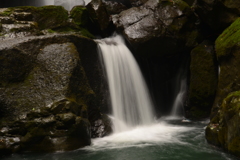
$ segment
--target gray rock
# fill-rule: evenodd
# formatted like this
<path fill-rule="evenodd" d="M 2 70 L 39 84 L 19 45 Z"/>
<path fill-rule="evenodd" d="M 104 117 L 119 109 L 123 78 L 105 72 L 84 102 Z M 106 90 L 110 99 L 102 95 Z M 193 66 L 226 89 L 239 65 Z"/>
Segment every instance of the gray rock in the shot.
<path fill-rule="evenodd" d="M 86 73 L 91 66 L 86 67 L 86 72 L 83 66 L 81 58 L 82 56 L 86 64 L 91 61 L 91 57 L 97 56 L 97 46 L 95 42 L 86 38 L 74 35 L 51 35 L 47 36 L 29 37 L 16 39 L 4 40 L 0 45 L 0 139 L 0 152 L 3 154 L 21 151 L 44 151 L 73 150 L 90 144 L 91 132 L 91 126 L 97 119 L 102 119 L 102 124 L 98 127 L 110 127 L 107 121 L 104 121 L 101 117 L 99 108 L 101 99 L 95 92 L 100 90 L 100 86 L 91 82 L 93 86 L 94 92 L 89 83 Z M 15 137 L 20 140 L 12 143 L 7 139 L 10 137 Z M 106 130 L 101 130 L 105 134 L 110 133 Z M 98 73 L 99 69 L 94 72 Z M 99 77 L 94 79 L 100 79 Z"/>
<path fill-rule="evenodd" d="M 112 16 L 113 22 L 117 29 L 122 32 L 125 37 L 133 46 L 138 54 L 146 54 L 150 56 L 155 55 L 175 54 L 176 53 L 185 50 L 186 48 L 193 47 L 196 43 L 196 39 L 198 35 L 195 25 L 196 18 L 188 5 L 184 2 L 180 0 L 175 2 L 166 1 L 162 0 L 158 1 L 154 0 L 149 0 L 143 5 L 139 7 L 134 7 L 124 11 L 117 15 Z"/>

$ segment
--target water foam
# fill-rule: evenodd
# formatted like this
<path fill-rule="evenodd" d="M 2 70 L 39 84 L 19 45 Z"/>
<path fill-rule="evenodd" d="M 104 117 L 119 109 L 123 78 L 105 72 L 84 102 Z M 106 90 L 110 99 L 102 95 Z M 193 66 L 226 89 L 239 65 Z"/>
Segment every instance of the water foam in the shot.
<path fill-rule="evenodd" d="M 151 145 L 162 145 L 172 143 L 172 144 L 179 143 L 177 144 L 182 143 L 182 144 L 187 143 L 182 141 L 181 141 L 180 137 L 177 136 L 184 132 L 188 132 L 194 129 L 194 127 L 190 127 L 171 125 L 164 122 L 160 122 L 147 126 L 140 126 L 128 131 L 117 133 L 115 133 L 109 136 L 101 138 L 93 139 L 92 141 L 92 145 L 84 148 L 86 150 L 96 151 L 101 150 L 122 148 L 133 147 L 143 147 Z"/>

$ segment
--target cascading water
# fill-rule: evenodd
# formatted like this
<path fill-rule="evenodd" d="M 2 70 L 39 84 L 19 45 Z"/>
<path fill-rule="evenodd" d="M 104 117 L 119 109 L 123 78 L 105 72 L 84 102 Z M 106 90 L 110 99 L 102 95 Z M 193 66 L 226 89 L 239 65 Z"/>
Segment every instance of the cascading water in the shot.
<path fill-rule="evenodd" d="M 183 116 L 184 110 L 184 97 L 186 93 L 187 87 L 186 82 L 186 78 L 182 78 L 180 81 L 180 87 L 177 95 L 174 101 L 172 110 L 170 115 L 173 117 L 176 117 Z"/>
<path fill-rule="evenodd" d="M 102 55 L 103 60 L 107 74 L 107 77 L 109 85 L 111 102 L 113 112 L 115 132 L 119 132 L 128 130 L 134 127 L 141 125 L 148 125 L 153 123 L 153 112 L 151 99 L 148 92 L 145 82 L 138 65 L 129 49 L 125 46 L 124 41 L 122 37 L 118 35 L 111 38 L 106 38 L 102 40 L 97 40 L 100 47 L 100 52 Z"/>

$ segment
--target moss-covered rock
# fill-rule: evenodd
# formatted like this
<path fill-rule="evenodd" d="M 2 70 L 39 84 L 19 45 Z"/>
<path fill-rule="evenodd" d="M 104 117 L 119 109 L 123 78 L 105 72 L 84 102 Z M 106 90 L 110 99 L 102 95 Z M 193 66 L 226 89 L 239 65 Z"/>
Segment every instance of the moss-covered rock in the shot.
<path fill-rule="evenodd" d="M 28 12 L 31 12 L 33 16 L 33 21 L 37 22 L 40 30 L 45 29 L 50 29 L 66 25 L 68 18 L 68 11 L 66 10 L 61 6 L 46 6 L 40 7 L 24 6 L 20 6 L 22 7 L 17 7 L 17 9 L 21 9 Z"/>
<path fill-rule="evenodd" d="M 240 29 L 240 18 L 239 18 L 233 23 L 217 38 L 216 43 L 216 50 L 217 56 L 219 59 L 224 58 L 228 57 L 226 56 L 231 56 L 232 52 L 231 52 L 233 47 L 234 48 L 235 46 L 239 46 L 240 32 L 239 27 Z"/>
<path fill-rule="evenodd" d="M 240 91 L 230 93 L 224 100 L 217 114 L 214 119 L 213 118 L 208 126 L 207 125 L 206 132 L 206 138 L 209 143 L 216 145 L 237 156 L 240 157 L 240 132 L 239 128 L 240 116 Z"/>
<path fill-rule="evenodd" d="M 87 9 L 85 8 L 87 7 L 81 6 L 75 6 L 70 12 L 70 18 L 72 18 L 77 25 L 82 26 L 86 26 L 91 22 L 89 22 L 90 20 Z"/>
<path fill-rule="evenodd" d="M 212 117 L 217 113 L 219 105 L 220 106 L 221 106 L 223 99 L 231 92 L 235 91 L 240 90 L 240 77 L 238 73 L 240 72 L 239 70 L 240 66 L 240 48 L 239 43 L 240 41 L 239 36 L 240 38 L 239 25 L 240 19 L 238 19 L 230 26 L 219 36 L 215 42 L 215 48 L 217 56 L 219 63 L 219 78 L 218 89 L 215 100 L 213 108 Z"/>
<path fill-rule="evenodd" d="M 88 13 L 85 7 L 78 6 L 73 9 L 70 15 L 68 13 L 63 7 L 59 6 L 45 6 L 41 7 L 25 6 L 21 6 L 19 7 L 15 7 L 3 9 L 0 9 L 0 22 L 2 25 L 0 32 L 0 39 L 9 39 L 19 37 L 24 37 L 34 35 L 38 35 L 58 33 L 72 33 L 82 35 L 91 38 L 95 37 L 87 30 L 94 28 L 90 23 L 90 19 L 87 13 Z"/>
<path fill-rule="evenodd" d="M 187 108 L 187 116 L 193 118 L 205 118 L 209 116 L 214 100 L 217 87 L 218 75 L 218 69 L 216 57 L 213 44 L 209 41 L 205 41 L 199 45 L 192 50 L 191 53 L 190 76 L 190 81 L 188 101 L 188 106 L 191 108 Z"/>
<path fill-rule="evenodd" d="M 239 74 L 240 62 L 240 47 L 239 45 L 240 39 L 238 38 L 240 33 L 239 30 L 239 18 L 234 23 L 225 30 L 217 39 L 215 43 L 216 53 L 218 59 L 219 65 L 219 76 L 218 87 L 214 104 L 212 109 L 211 116 L 211 120 L 206 130 L 206 137 L 209 143 L 216 145 L 230 152 L 239 157 L 240 157 L 239 136 L 240 136 L 239 127 L 239 117 L 240 110 L 239 106 L 240 92 L 240 78 Z"/>

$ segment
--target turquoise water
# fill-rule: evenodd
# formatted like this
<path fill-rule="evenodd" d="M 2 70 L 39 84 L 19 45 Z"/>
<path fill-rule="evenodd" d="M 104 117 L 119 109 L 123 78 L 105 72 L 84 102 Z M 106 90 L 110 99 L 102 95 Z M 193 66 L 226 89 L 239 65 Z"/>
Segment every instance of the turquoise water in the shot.
<path fill-rule="evenodd" d="M 132 131 L 129 131 L 121 134 L 109 136 L 109 137 L 98 139 L 93 140 L 92 145 L 88 147 L 81 149 L 69 152 L 63 152 L 48 154 L 25 153 L 19 154 L 14 154 L 10 156 L 2 158 L 4 160 L 237 160 L 237 158 L 228 154 L 223 152 L 207 143 L 204 137 L 204 127 L 206 126 L 206 122 L 197 122 L 183 123 L 180 121 L 158 121 L 155 125 L 151 126 L 140 127 Z"/>

